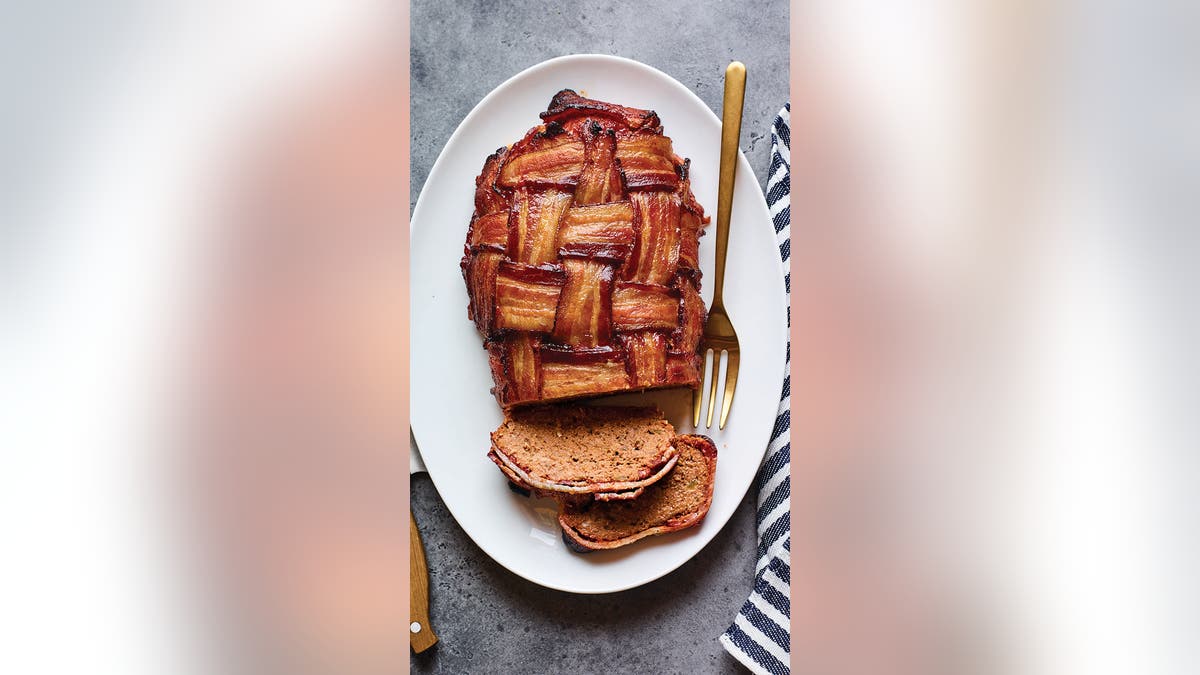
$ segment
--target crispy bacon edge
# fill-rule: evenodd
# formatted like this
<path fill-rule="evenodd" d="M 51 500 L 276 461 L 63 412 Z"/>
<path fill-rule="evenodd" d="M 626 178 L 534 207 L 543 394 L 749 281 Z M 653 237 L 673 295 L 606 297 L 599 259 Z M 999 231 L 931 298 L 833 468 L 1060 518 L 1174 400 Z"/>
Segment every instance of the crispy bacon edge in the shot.
<path fill-rule="evenodd" d="M 661 124 L 657 113 L 651 110 L 638 109 L 588 98 L 582 96 L 572 89 L 562 89 L 553 96 L 547 110 L 539 115 L 545 122 L 562 121 L 578 115 L 603 115 L 618 119 L 631 129 L 644 129 L 661 132 Z"/>

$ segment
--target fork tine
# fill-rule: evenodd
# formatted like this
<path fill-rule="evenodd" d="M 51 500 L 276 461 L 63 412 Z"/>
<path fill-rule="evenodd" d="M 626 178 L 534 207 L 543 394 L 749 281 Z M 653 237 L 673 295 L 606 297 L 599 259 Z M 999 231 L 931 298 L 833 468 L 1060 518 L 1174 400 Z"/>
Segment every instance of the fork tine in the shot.
<path fill-rule="evenodd" d="M 705 380 L 704 379 L 706 366 L 708 359 L 708 355 L 712 350 L 705 346 L 700 367 L 700 382 L 697 388 L 693 392 L 693 427 L 699 428 L 701 416 Z"/>
<path fill-rule="evenodd" d="M 727 371 L 725 381 L 725 390 L 722 403 L 722 408 L 719 423 L 719 429 L 723 429 L 726 424 L 733 401 L 737 380 L 740 356 L 738 350 L 728 350 Z"/>
<path fill-rule="evenodd" d="M 711 428 L 715 409 L 715 405 L 719 382 L 719 369 L 722 352 L 720 349 L 713 348 L 713 355 L 710 386 L 709 391 L 709 400 L 706 421 L 706 428 Z"/>

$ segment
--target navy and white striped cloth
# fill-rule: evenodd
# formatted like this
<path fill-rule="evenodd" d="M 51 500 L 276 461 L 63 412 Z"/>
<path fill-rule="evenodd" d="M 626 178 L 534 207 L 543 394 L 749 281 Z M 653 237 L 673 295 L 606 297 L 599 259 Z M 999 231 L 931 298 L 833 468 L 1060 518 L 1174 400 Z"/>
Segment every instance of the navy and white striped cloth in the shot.
<path fill-rule="evenodd" d="M 756 479 L 757 502 L 758 559 L 752 593 L 720 640 L 726 650 L 753 672 L 762 675 L 789 675 L 790 631 L 790 375 L 790 339 L 785 376 L 775 424 L 765 459 Z M 772 130 L 772 156 L 770 176 L 767 183 L 766 198 L 777 236 L 781 261 L 784 268 L 786 289 L 790 297 L 790 102 L 776 117 Z"/>

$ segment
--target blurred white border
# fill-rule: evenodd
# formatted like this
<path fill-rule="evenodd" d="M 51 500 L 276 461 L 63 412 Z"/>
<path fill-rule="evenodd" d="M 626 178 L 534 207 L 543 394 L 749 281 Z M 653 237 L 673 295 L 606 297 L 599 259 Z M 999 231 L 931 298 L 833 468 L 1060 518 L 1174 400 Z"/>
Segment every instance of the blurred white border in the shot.
<path fill-rule="evenodd" d="M 5 635 L 0 671 L 14 673 L 221 673 L 193 620 L 184 563 L 172 557 L 179 534 L 164 504 L 164 440 L 156 426 L 169 399 L 169 358 L 184 300 L 203 261 L 194 259 L 195 216 L 207 173 L 237 129 L 264 104 L 353 50 L 386 23 L 400 21 L 395 7 L 381 2 L 162 2 L 30 2 L 7 6 L 2 23 L 8 49 L 23 48 L 7 66 L 16 75 L 29 63 L 38 66 L 5 90 L 6 106 L 20 113 L 21 127 L 2 129 L 4 146 L 45 154 L 46 169 L 19 211 L 22 221 L 5 223 L 2 358 L 4 467 L 0 472 L 0 598 L 0 632 Z"/>

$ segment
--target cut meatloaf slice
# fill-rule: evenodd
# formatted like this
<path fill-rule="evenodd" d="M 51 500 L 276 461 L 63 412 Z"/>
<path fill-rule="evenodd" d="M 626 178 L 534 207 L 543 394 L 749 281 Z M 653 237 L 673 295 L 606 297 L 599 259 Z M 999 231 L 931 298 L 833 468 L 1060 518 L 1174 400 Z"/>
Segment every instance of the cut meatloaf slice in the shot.
<path fill-rule="evenodd" d="M 656 407 L 594 407 L 574 406 L 542 406 L 509 411 L 504 422 L 492 435 L 492 448 L 489 456 L 512 482 L 520 487 L 553 497 L 594 497 L 602 501 L 632 499 L 671 471 L 677 456 L 674 428 Z"/>
<path fill-rule="evenodd" d="M 627 501 L 563 502 L 560 511 L 559 520 L 565 543 L 576 552 L 618 548 L 652 535 L 668 533 L 694 526 L 703 520 L 711 506 L 716 468 L 717 450 L 712 440 L 704 436 L 686 435 L 676 437 L 675 442 L 679 450 L 678 460 L 673 470 L 662 480 L 646 488 L 640 497 Z"/>

